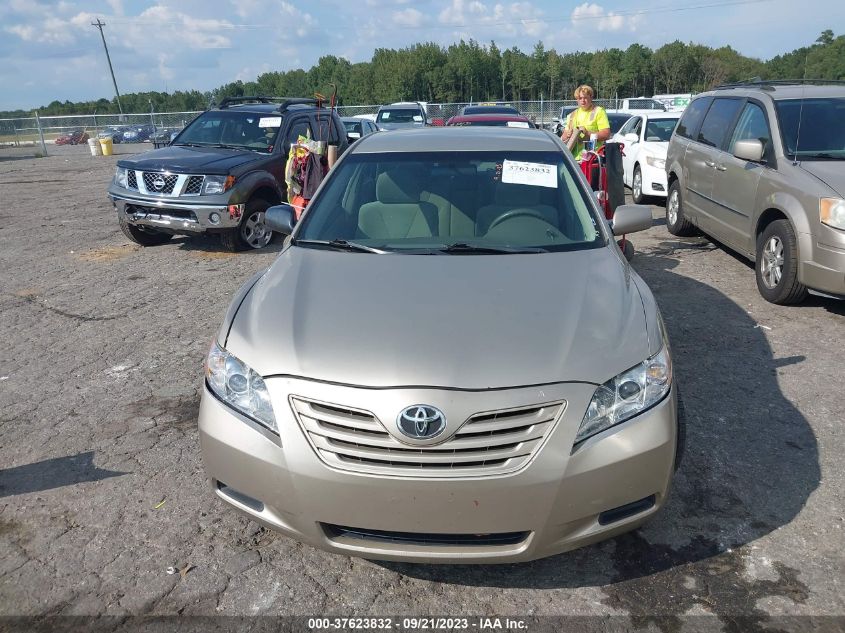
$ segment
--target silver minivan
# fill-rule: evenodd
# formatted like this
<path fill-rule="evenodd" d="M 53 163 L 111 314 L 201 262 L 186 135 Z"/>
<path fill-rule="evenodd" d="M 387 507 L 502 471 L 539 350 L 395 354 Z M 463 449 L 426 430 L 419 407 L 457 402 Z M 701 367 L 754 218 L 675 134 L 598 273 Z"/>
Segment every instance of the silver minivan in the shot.
<path fill-rule="evenodd" d="M 669 143 L 666 166 L 669 186 L 665 220 L 670 234 L 681 236 L 701 231 L 755 262 L 757 287 L 765 299 L 776 304 L 799 304 L 810 291 L 840 298 L 845 296 L 845 109 L 845 84 L 792 81 L 731 84 L 697 96 L 685 111 Z"/>

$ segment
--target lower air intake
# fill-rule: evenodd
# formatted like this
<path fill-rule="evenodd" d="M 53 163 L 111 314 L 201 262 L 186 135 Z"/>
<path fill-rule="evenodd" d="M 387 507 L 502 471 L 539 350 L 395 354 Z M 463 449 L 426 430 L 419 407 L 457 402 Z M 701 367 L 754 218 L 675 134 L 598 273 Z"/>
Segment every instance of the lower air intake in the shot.
<path fill-rule="evenodd" d="M 526 539 L 529 535 L 529 531 L 491 534 L 441 534 L 385 531 L 340 526 L 329 524 L 321 524 L 329 539 L 343 537 L 376 542 L 423 546 L 501 546 L 518 544 Z"/>

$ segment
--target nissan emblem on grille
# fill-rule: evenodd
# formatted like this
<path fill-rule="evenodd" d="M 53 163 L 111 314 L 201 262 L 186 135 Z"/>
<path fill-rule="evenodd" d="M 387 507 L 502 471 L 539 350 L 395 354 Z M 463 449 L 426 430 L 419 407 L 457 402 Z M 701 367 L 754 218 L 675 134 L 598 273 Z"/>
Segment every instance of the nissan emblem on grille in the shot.
<path fill-rule="evenodd" d="M 413 405 L 402 410 L 397 419 L 397 426 L 404 435 L 416 439 L 430 439 L 437 436 L 445 429 L 446 419 L 443 413 L 436 408 L 426 405 Z"/>
<path fill-rule="evenodd" d="M 163 177 L 159 176 L 154 179 L 152 184 L 154 189 L 157 191 L 161 191 L 165 186 L 165 181 Z"/>

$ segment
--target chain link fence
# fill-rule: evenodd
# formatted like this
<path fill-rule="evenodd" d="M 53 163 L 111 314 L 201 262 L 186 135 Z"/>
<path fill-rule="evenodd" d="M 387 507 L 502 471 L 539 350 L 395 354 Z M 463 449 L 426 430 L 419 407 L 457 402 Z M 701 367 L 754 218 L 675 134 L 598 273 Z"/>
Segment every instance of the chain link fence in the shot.
<path fill-rule="evenodd" d="M 41 133 L 46 143 L 55 143 L 58 138 L 80 130 L 93 139 L 98 133 L 111 134 L 115 142 L 144 142 L 165 141 L 201 113 L 195 112 L 156 112 L 133 114 L 50 116 L 10 119 L 0 119 L 0 147 L 7 146 L 35 145 L 41 143 Z M 576 100 L 527 101 L 495 102 L 499 104 L 513 106 L 540 127 L 553 129 L 562 109 L 576 107 Z M 444 124 L 451 117 L 459 113 L 461 108 L 477 103 L 425 103 L 430 121 L 436 125 Z M 336 109 L 341 116 L 364 116 L 374 120 L 380 104 L 368 105 L 340 106 Z M 595 103 L 609 109 L 617 108 L 619 99 L 595 100 Z M 124 132 L 131 128 L 144 128 L 139 134 L 125 136 Z"/>

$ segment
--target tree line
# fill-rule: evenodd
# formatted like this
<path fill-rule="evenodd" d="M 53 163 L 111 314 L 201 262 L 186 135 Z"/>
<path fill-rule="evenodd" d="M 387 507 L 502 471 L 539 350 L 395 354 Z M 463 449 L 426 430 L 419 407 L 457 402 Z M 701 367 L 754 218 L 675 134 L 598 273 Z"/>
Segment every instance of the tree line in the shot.
<path fill-rule="evenodd" d="M 406 100 L 452 103 L 498 100 L 523 101 L 571 99 L 574 88 L 585 83 L 593 86 L 599 99 L 669 93 L 697 93 L 720 84 L 745 80 L 754 77 L 776 80 L 802 78 L 845 80 L 845 34 L 835 37 L 832 30 L 824 30 L 814 43 L 765 61 L 743 56 L 730 46 L 715 48 L 675 40 L 654 50 L 636 43 L 625 49 L 613 48 L 592 52 L 557 53 L 538 42 L 529 55 L 515 47 L 501 51 L 493 41 L 487 46 L 470 39 L 445 47 L 430 42 L 399 49 L 377 48 L 370 62 L 353 63 L 332 55 L 323 56 L 310 70 L 264 72 L 253 81 L 232 81 L 212 91 L 141 92 L 121 95 L 121 105 L 124 113 L 202 110 L 226 96 L 265 95 L 310 96 L 318 92 L 330 97 L 331 85 L 337 86 L 338 105 L 377 104 Z M 118 114 L 116 98 L 84 102 L 56 101 L 38 109 L 40 115 Z M 0 118 L 27 117 L 32 113 L 20 111 L 0 112 Z"/>

